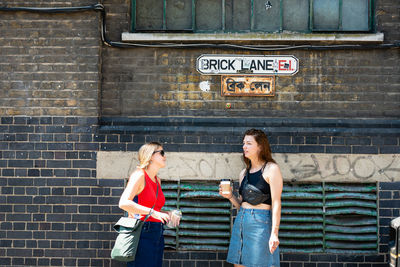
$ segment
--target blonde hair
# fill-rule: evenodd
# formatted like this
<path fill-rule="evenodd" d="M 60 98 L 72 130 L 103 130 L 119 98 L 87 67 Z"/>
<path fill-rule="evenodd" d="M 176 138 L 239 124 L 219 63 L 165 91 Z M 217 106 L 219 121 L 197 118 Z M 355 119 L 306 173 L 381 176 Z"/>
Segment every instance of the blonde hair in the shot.
<path fill-rule="evenodd" d="M 160 143 L 156 142 L 149 142 L 151 143 L 147 143 L 141 146 L 138 152 L 139 168 L 145 168 L 150 164 L 151 158 L 155 150 L 156 152 L 157 148 L 162 146 Z"/>

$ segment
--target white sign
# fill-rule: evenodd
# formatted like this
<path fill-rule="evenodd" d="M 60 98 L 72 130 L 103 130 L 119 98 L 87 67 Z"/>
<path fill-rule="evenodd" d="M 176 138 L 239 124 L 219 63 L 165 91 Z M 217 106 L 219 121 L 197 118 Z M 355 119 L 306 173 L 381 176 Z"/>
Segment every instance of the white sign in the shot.
<path fill-rule="evenodd" d="M 196 59 L 196 70 L 202 74 L 213 75 L 238 74 L 267 75 L 293 75 L 298 72 L 299 64 L 298 59 L 293 56 L 254 56 L 248 55 L 244 56 L 238 55 L 202 55 Z"/>

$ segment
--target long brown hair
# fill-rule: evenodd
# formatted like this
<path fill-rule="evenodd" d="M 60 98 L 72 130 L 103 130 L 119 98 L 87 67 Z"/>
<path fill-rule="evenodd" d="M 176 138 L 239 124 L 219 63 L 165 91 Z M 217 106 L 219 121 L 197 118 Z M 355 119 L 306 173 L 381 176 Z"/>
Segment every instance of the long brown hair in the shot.
<path fill-rule="evenodd" d="M 272 157 L 270 145 L 267 136 L 264 131 L 257 129 L 252 128 L 246 131 L 243 136 L 242 140 L 244 140 L 245 135 L 246 136 L 253 136 L 256 142 L 260 148 L 259 158 L 267 163 L 270 162 L 276 163 L 274 159 Z M 247 169 L 250 169 L 251 165 L 251 161 L 247 158 L 245 156 L 243 152 L 243 159 L 246 165 Z"/>

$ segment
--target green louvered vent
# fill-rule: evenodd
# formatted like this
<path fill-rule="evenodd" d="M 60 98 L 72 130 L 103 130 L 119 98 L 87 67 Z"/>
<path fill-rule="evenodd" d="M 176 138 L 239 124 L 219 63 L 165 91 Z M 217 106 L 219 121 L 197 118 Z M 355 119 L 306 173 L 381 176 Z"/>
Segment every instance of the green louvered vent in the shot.
<path fill-rule="evenodd" d="M 376 184 L 325 184 L 325 244 L 327 252 L 337 253 L 350 252 L 357 253 L 376 252 L 378 247 L 377 228 L 377 209 Z"/>
<path fill-rule="evenodd" d="M 321 184 L 314 184 L 310 185 L 302 184 L 291 185 L 285 184 L 283 189 L 282 198 L 282 203 L 281 224 L 279 233 L 280 239 L 280 250 L 286 252 L 323 252 L 323 188 Z"/>
<path fill-rule="evenodd" d="M 281 251 L 286 252 L 313 252 L 348 253 L 363 253 L 376 252 L 378 247 L 377 218 L 377 195 L 376 184 L 363 184 L 317 183 L 315 184 L 285 184 L 283 189 L 282 200 L 282 214 L 280 231 Z"/>
<path fill-rule="evenodd" d="M 280 248 L 281 252 L 324 253 L 376 253 L 378 246 L 377 219 L 377 189 L 376 184 L 322 183 L 314 183 L 310 184 L 284 184 L 282 198 L 282 210 L 280 230 Z M 165 234 L 166 247 L 182 250 L 227 250 L 229 243 L 231 224 L 230 202 L 218 196 L 218 182 L 202 182 L 198 181 L 170 182 L 163 181 L 162 187 L 166 198 L 165 210 L 179 209 L 184 213 L 179 229 L 166 229 Z"/>
<path fill-rule="evenodd" d="M 231 226 L 230 220 L 231 220 L 230 202 L 220 197 L 218 193 L 218 182 L 212 182 L 203 183 L 198 181 L 194 182 L 163 182 L 162 186 L 166 199 L 165 210 L 180 209 L 183 215 L 179 229 L 168 229 L 164 232 L 166 247 L 182 250 L 211 250 L 215 251 L 226 250 L 228 249 Z"/>

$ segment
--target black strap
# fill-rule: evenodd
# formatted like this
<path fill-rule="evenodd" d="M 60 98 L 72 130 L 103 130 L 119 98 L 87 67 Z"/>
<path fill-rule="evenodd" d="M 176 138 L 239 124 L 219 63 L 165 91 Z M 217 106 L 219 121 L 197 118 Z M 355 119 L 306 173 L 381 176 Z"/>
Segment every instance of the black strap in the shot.
<path fill-rule="evenodd" d="M 143 222 L 145 222 L 150 216 L 153 211 L 153 207 L 154 208 L 157 201 L 158 193 L 159 189 L 158 178 L 156 177 L 157 190 L 156 191 L 156 198 L 155 202 L 148 215 L 145 216 L 147 217 L 145 217 Z"/>

